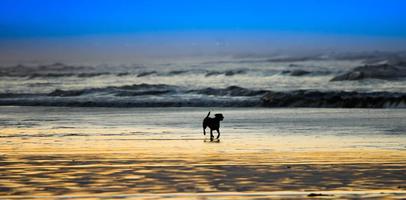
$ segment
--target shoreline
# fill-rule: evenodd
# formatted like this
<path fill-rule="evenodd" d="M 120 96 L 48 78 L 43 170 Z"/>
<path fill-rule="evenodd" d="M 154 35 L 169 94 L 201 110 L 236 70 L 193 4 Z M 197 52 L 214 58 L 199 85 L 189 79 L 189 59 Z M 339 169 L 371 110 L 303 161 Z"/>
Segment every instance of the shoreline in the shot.
<path fill-rule="evenodd" d="M 0 106 L 34 106 L 57 107 L 115 107 L 119 108 L 148 107 L 259 107 L 286 108 L 298 107 L 296 108 L 406 108 L 406 93 L 402 92 L 376 92 L 342 91 L 303 90 L 279 91 L 249 89 L 236 86 L 230 86 L 226 88 L 207 88 L 196 90 L 183 91 L 175 86 L 169 85 L 161 85 L 147 84 L 135 85 L 137 84 L 118 87 L 96 88 L 77 90 L 56 90 L 50 93 L 39 94 L 33 93 L 4 93 L 0 94 Z M 148 91 L 152 88 L 159 88 L 156 90 Z M 162 91 L 162 87 L 166 90 Z"/>
<path fill-rule="evenodd" d="M 222 112 L 226 118 L 221 124 L 222 136 L 219 142 L 210 142 L 201 132 L 201 120 L 207 113 L 207 108 L 134 108 L 130 109 L 114 108 L 109 109 L 99 108 L 15 107 L 0 107 L 3 114 L 0 118 L 0 198 L 13 199 L 40 198 L 88 198 L 199 199 L 212 198 L 229 199 L 248 198 L 252 199 L 275 198 L 406 198 L 405 174 L 406 164 L 404 111 L 394 109 L 370 110 L 364 109 L 303 109 L 217 108 L 215 112 Z"/>

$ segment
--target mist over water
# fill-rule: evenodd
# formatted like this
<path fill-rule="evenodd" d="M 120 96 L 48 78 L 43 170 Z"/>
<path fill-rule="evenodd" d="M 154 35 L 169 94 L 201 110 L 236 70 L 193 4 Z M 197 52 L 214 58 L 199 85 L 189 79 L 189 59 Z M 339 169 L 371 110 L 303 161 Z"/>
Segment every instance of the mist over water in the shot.
<path fill-rule="evenodd" d="M 186 31 L 147 32 L 130 34 L 106 34 L 75 36 L 18 38 L 0 39 L 0 63 L 7 64 L 32 63 L 47 63 L 58 62 L 88 64 L 136 64 L 142 62 L 153 62 L 158 59 L 175 61 L 192 59 L 215 59 L 227 57 L 267 57 L 276 55 L 293 56 L 309 56 L 334 52 L 347 53 L 382 51 L 398 52 L 405 51 L 406 39 L 399 37 L 371 36 L 338 34 L 321 34 L 301 32 L 277 31 L 246 31 L 238 30 L 232 31 L 228 30 L 222 31 Z"/>

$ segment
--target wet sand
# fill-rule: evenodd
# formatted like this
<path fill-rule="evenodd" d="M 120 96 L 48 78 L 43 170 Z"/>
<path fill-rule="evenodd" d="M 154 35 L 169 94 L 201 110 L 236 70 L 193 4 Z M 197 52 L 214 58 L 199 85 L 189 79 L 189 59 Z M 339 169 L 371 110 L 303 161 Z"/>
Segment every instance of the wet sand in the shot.
<path fill-rule="evenodd" d="M 328 137 L 312 136 L 312 141 L 305 135 L 290 135 L 266 137 L 259 134 L 252 134 L 246 137 L 239 135 L 230 136 L 231 129 L 226 126 L 220 141 L 209 142 L 199 131 L 189 135 L 185 133 L 193 130 L 160 126 L 138 128 L 118 126 L 114 128 L 108 125 L 114 118 L 100 122 L 105 128 L 91 124 L 92 120 L 55 123 L 61 120 L 55 116 L 54 121 L 38 126 L 24 126 L 24 118 L 20 122 L 20 126 L 2 126 L 0 141 L 0 199 L 55 198 L 126 198 L 149 199 L 217 199 L 310 198 L 406 198 L 406 150 L 399 148 L 381 148 L 352 145 L 360 142 L 355 138 L 341 138 L 339 145 L 335 136 Z M 387 137 L 382 137 L 382 143 L 398 141 L 403 144 L 404 136 Z M 16 113 L 3 115 L 10 120 Z M 90 116 L 99 120 L 100 116 L 94 114 Z M 88 111 L 80 114 L 89 117 Z M 121 118 L 124 112 L 118 112 Z M 128 135 L 130 129 L 133 133 Z"/>
<path fill-rule="evenodd" d="M 180 198 L 184 195 L 195 198 L 217 196 L 223 198 L 246 197 L 255 198 L 273 196 L 283 196 L 300 198 L 313 193 L 319 193 L 340 196 L 364 197 L 369 195 L 376 196 L 406 197 L 405 185 L 406 167 L 405 158 L 406 154 L 392 151 L 374 152 L 363 151 L 343 152 L 301 152 L 237 153 L 223 153 L 216 151 L 208 151 L 198 154 L 193 153 L 183 154 L 172 148 L 166 149 L 164 141 L 160 141 L 161 145 L 152 148 L 163 148 L 159 151 L 169 150 L 167 153 L 149 151 L 153 155 L 149 155 L 141 151 L 107 151 L 103 152 L 91 150 L 73 150 L 66 152 L 53 153 L 45 151 L 33 151 L 15 154 L 9 152 L 1 155 L 0 188 L 1 196 L 28 198 L 37 196 L 86 197 L 109 197 Z"/>

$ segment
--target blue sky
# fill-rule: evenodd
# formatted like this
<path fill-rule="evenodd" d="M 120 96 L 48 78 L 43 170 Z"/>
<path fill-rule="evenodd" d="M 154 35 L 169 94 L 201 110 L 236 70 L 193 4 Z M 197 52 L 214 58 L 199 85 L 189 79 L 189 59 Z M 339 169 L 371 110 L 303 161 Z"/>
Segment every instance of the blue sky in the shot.
<path fill-rule="evenodd" d="M 406 1 L 400 0 L 285 0 L 275 1 L 249 0 L 245 1 L 237 0 L 223 1 L 207 0 L 203 1 L 198 0 L 71 0 L 0 0 L 0 39 L 24 37 L 22 38 L 39 37 L 57 37 L 101 34 L 106 35 L 177 31 L 228 31 L 232 30 L 245 31 L 285 31 L 303 33 L 361 35 L 369 36 L 406 37 Z"/>
<path fill-rule="evenodd" d="M 336 51 L 406 51 L 406 0 L 244 0 L 89 0 L 0 0 L 0 63 L 7 63 L 39 61 L 116 60 L 120 61 L 159 56 L 183 56 L 257 54 L 263 55 L 282 52 L 306 53 Z"/>

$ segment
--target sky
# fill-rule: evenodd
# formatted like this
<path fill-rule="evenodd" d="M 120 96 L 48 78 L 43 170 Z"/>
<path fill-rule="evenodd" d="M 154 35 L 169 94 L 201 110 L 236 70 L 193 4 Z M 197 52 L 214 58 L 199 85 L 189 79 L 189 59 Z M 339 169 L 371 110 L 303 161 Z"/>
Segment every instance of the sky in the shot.
<path fill-rule="evenodd" d="M 270 46 L 274 46 L 273 50 L 284 48 L 290 49 L 304 48 L 340 48 L 379 49 L 402 49 L 406 39 L 406 1 L 400 0 L 282 0 L 277 1 L 267 0 L 233 0 L 227 1 L 201 0 L 41 0 L 0 0 L 0 59 L 7 57 L 28 57 L 35 58 L 39 50 L 46 52 L 59 52 L 59 57 L 64 54 L 68 55 L 75 48 L 86 49 L 86 44 L 95 55 L 97 50 L 112 48 L 123 54 L 130 50 L 138 53 L 147 52 L 170 53 L 174 49 L 180 54 L 191 51 L 197 53 L 210 51 L 214 48 L 218 52 L 220 47 L 225 51 L 235 51 L 247 48 L 252 51 L 264 51 Z"/>

